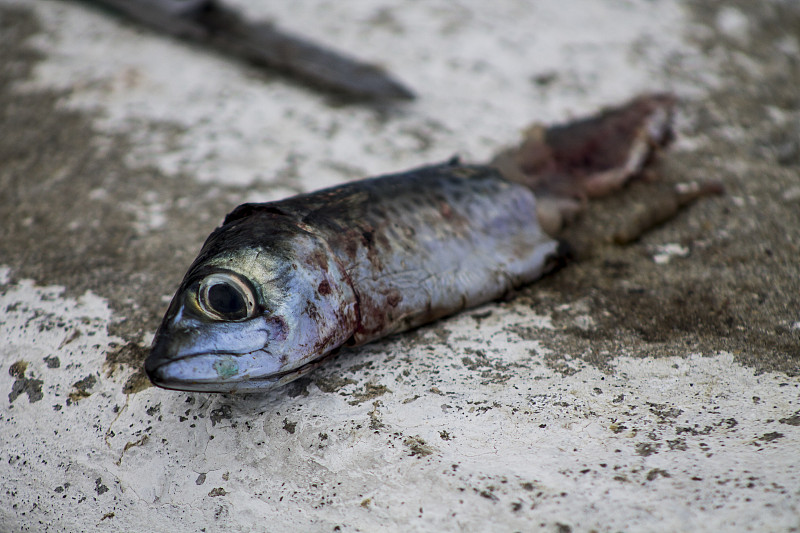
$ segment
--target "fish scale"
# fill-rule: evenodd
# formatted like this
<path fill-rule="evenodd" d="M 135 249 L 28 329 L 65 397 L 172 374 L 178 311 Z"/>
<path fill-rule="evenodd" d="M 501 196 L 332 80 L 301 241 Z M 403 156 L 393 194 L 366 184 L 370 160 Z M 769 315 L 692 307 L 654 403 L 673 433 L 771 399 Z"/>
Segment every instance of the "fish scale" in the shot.
<path fill-rule="evenodd" d="M 349 208 L 344 218 L 337 218 L 338 209 L 332 208 L 331 223 L 322 225 L 322 232 L 348 273 L 359 304 L 360 322 L 352 340 L 357 344 L 420 325 L 501 296 L 512 289 L 540 277 L 556 250 L 556 242 L 539 230 L 533 194 L 524 187 L 505 181 L 496 170 L 488 167 L 460 165 L 456 163 L 422 168 L 406 173 L 349 184 L 341 188 Z M 325 206 L 317 216 L 327 216 Z M 337 226 L 348 230 L 336 231 Z"/>

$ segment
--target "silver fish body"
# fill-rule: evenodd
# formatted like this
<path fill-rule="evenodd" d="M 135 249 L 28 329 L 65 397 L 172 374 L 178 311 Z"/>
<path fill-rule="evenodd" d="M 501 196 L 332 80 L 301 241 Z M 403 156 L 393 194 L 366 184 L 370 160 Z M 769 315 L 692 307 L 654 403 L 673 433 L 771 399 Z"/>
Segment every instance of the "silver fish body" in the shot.
<path fill-rule="evenodd" d="M 303 375 L 343 345 L 357 345 L 417 326 L 500 297 L 513 289 L 541 277 L 558 255 L 558 244 L 539 229 L 534 194 L 527 187 L 507 181 L 493 168 L 450 163 L 369 179 L 270 203 L 240 205 L 208 238 L 178 290 L 157 333 L 145 370 L 154 384 L 171 389 L 214 392 L 257 391 L 274 387 Z"/>

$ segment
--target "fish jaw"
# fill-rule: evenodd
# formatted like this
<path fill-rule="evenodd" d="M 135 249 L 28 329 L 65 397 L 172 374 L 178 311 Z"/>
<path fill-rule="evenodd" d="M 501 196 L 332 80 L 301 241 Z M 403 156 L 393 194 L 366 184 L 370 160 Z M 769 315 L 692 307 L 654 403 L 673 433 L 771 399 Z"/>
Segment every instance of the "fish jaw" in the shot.
<path fill-rule="evenodd" d="M 249 366 L 260 359 L 256 352 L 252 354 L 200 354 L 170 361 L 147 369 L 148 376 L 153 383 L 161 388 L 194 392 L 234 392 L 250 390 L 260 390 L 274 386 L 272 382 L 277 380 L 272 373 L 267 373 L 269 377 L 259 376 L 260 364 L 253 365 L 258 372 L 252 373 Z"/>
<path fill-rule="evenodd" d="M 288 371 L 276 371 L 264 373 L 263 365 L 259 363 L 265 355 L 256 352 L 249 354 L 202 354 L 172 361 L 147 371 L 148 376 L 154 384 L 165 389 L 193 392 L 234 393 L 259 393 L 286 384 L 312 371 L 322 364 L 332 352 L 325 354 L 298 368 Z"/>
<path fill-rule="evenodd" d="M 182 305 L 180 311 L 162 326 L 155 338 L 151 352 L 145 363 L 145 370 L 152 383 L 163 388 L 191 391 L 228 392 L 239 389 L 242 382 L 261 381 L 261 387 L 269 386 L 270 377 L 281 371 L 281 361 L 265 349 L 271 339 L 281 334 L 276 327 L 261 316 L 249 321 L 229 324 L 217 324 L 204 322 L 198 319 L 185 317 Z"/>

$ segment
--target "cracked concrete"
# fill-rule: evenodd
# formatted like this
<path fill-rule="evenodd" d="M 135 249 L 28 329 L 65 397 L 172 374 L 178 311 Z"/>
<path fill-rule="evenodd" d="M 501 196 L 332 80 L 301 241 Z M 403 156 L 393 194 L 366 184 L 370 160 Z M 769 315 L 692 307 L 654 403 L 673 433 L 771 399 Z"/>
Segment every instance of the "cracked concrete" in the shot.
<path fill-rule="evenodd" d="M 248 11 L 383 64 L 419 92 L 418 102 L 388 109 L 348 106 L 279 78 L 140 30 L 76 2 L 0 0 L 0 321 L 1 459 L 0 530 L 198 531 L 536 530 L 553 531 L 796 531 L 800 526 L 800 474 L 795 460 L 800 438 L 800 52 L 800 9 L 792 2 L 540 2 L 434 2 L 379 6 L 371 2 L 238 2 Z M 641 91 L 667 89 L 681 96 L 677 144 L 659 163 L 658 174 L 668 183 L 715 178 L 725 183 L 726 195 L 704 200 L 630 246 L 598 242 L 596 228 L 614 227 L 626 207 L 648 201 L 646 184 L 598 205 L 573 228 L 575 239 L 591 234 L 593 245 L 584 258 L 504 301 L 345 353 L 307 377 L 271 393 L 239 397 L 171 392 L 151 388 L 140 371 L 146 348 L 173 291 L 206 235 L 237 203 L 277 198 L 353 179 L 446 159 L 456 152 L 470 160 L 484 160 L 533 120 L 557 121 L 621 101 Z"/>

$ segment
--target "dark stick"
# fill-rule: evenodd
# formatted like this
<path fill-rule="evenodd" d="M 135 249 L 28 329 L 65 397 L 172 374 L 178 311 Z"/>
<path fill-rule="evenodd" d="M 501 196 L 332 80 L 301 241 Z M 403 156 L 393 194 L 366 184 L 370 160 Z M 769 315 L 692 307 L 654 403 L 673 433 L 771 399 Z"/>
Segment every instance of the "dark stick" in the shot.
<path fill-rule="evenodd" d="M 277 69 L 313 85 L 351 97 L 374 100 L 413 99 L 415 94 L 377 66 L 361 62 L 300 37 L 285 32 L 268 23 L 252 22 L 247 20 L 236 11 L 215 0 L 88 0 L 106 7 L 150 28 L 176 37 L 212 47 L 229 54 L 269 68 Z"/>

